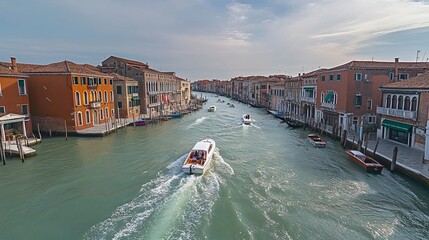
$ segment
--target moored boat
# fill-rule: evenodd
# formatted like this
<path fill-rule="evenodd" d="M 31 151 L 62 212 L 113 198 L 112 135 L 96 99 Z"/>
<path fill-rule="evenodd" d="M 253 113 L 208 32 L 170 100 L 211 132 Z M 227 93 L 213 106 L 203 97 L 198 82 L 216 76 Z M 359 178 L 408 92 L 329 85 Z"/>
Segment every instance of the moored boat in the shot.
<path fill-rule="evenodd" d="M 250 114 L 244 114 L 242 117 L 243 124 L 248 125 L 250 125 L 252 123 L 252 119 Z"/>
<path fill-rule="evenodd" d="M 358 151 L 354 150 L 347 150 L 346 152 L 350 158 L 351 159 L 362 167 L 368 172 L 373 173 L 381 173 L 384 167 L 382 165 L 372 158 Z"/>
<path fill-rule="evenodd" d="M 182 170 L 187 174 L 197 174 L 202 175 L 207 169 L 212 159 L 216 145 L 214 139 L 205 139 L 196 143 L 188 155 L 182 166 Z"/>
<path fill-rule="evenodd" d="M 209 112 L 215 112 L 217 108 L 217 107 L 213 105 L 214 106 L 210 106 L 208 109 Z"/>
<path fill-rule="evenodd" d="M 183 115 L 180 113 L 172 113 L 174 114 L 170 114 L 167 116 L 174 119 L 175 118 L 181 118 Z"/>
<path fill-rule="evenodd" d="M 326 145 L 326 140 L 322 138 L 318 135 L 314 134 L 308 134 L 308 137 L 309 141 L 314 145 L 312 146 L 319 147 L 325 147 Z"/>

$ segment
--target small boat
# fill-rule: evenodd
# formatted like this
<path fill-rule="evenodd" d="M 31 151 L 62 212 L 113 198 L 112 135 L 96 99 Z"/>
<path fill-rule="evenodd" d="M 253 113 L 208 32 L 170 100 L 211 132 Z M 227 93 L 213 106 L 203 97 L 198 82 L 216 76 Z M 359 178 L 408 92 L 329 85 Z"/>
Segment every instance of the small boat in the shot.
<path fill-rule="evenodd" d="M 346 152 L 353 161 L 357 163 L 367 171 L 367 172 L 380 174 L 382 171 L 384 167 L 382 165 L 372 158 L 358 151 L 354 150 L 347 150 Z"/>
<path fill-rule="evenodd" d="M 232 108 L 235 108 L 234 104 L 230 104 L 231 109 Z"/>
<path fill-rule="evenodd" d="M 251 116 L 250 114 L 246 114 L 242 116 L 242 118 L 243 124 L 248 125 L 250 125 L 252 122 Z"/>
<path fill-rule="evenodd" d="M 135 126 L 143 126 L 150 122 L 150 120 L 148 119 L 141 118 L 135 121 Z M 134 123 L 132 122 L 130 123 L 128 124 L 130 125 L 134 125 Z"/>
<path fill-rule="evenodd" d="M 197 142 L 188 155 L 182 166 L 183 172 L 187 174 L 195 174 L 202 175 L 207 169 L 212 159 L 216 145 L 214 139 L 204 139 L 204 140 Z"/>
<path fill-rule="evenodd" d="M 294 128 L 299 128 L 303 127 L 303 123 L 302 123 L 297 120 L 287 117 L 283 118 L 283 121 L 287 123 L 289 127 Z"/>
<path fill-rule="evenodd" d="M 309 141 L 314 145 L 312 146 L 319 147 L 325 147 L 326 145 L 326 140 L 322 138 L 318 135 L 314 134 L 308 134 Z"/>
<path fill-rule="evenodd" d="M 174 119 L 177 118 L 181 118 L 183 115 L 180 113 L 172 113 L 174 114 L 170 114 L 167 116 Z"/>
<path fill-rule="evenodd" d="M 209 112 L 215 112 L 217 109 L 217 107 L 213 105 L 214 106 L 210 106 L 208 109 Z"/>

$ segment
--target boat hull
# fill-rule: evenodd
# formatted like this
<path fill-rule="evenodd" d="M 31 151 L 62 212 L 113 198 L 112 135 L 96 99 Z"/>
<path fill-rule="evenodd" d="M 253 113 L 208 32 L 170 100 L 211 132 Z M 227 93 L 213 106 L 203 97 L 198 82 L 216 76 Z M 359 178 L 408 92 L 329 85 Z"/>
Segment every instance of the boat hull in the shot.
<path fill-rule="evenodd" d="M 246 118 L 246 115 L 243 115 L 242 117 L 242 121 L 244 125 L 248 125 L 252 124 L 252 120 L 249 114 L 249 118 Z"/>
<path fill-rule="evenodd" d="M 308 134 L 308 138 L 310 142 L 311 142 L 314 147 L 322 148 L 326 147 L 326 141 L 324 139 L 317 135 L 313 134 Z"/>
<path fill-rule="evenodd" d="M 189 174 L 202 175 L 206 172 L 210 165 L 214 154 L 214 151 L 216 147 L 215 141 L 211 139 L 205 139 L 199 142 L 207 142 L 211 144 L 211 146 L 208 151 L 207 153 L 206 160 L 205 158 L 203 165 L 201 162 L 204 160 L 196 160 L 190 161 L 189 158 L 191 157 L 191 153 L 194 151 L 199 150 L 194 148 L 193 148 L 185 160 L 183 165 L 182 166 L 182 170 L 185 174 Z"/>
<path fill-rule="evenodd" d="M 351 150 L 347 150 L 346 152 L 351 160 L 353 161 L 366 170 L 366 172 L 370 173 L 379 174 L 381 173 L 384 167 L 379 163 L 373 159 L 357 151 Z"/>

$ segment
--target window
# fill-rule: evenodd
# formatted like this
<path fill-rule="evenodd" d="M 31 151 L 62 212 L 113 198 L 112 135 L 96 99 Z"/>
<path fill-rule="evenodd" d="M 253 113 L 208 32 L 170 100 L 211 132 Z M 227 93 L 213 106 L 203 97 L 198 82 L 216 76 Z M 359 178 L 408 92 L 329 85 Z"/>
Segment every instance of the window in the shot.
<path fill-rule="evenodd" d="M 360 93 L 357 93 L 355 96 L 355 102 L 354 100 L 355 106 L 361 106 L 362 104 L 362 97 Z"/>
<path fill-rule="evenodd" d="M 102 79 L 100 78 L 98 78 L 98 84 L 101 85 L 102 83 Z"/>
<path fill-rule="evenodd" d="M 26 104 L 22 104 L 21 106 L 22 110 L 22 114 L 25 115 L 29 114 L 28 111 L 28 105 Z"/>
<path fill-rule="evenodd" d="M 88 92 L 86 91 L 84 91 L 84 105 L 88 105 L 89 104 L 88 99 Z"/>
<path fill-rule="evenodd" d="M 113 113 L 115 113 L 113 108 L 112 110 L 111 108 L 111 114 L 112 118 L 116 115 Z"/>
<path fill-rule="evenodd" d="M 104 81 L 104 85 L 107 85 L 107 79 L 105 77 Z"/>
<path fill-rule="evenodd" d="M 336 76 L 336 80 L 341 80 L 341 74 L 337 74 Z"/>
<path fill-rule="evenodd" d="M 106 118 L 109 118 L 109 112 L 107 106 L 105 109 Z"/>
<path fill-rule="evenodd" d="M 368 123 L 372 124 L 376 123 L 376 116 L 368 116 Z"/>
<path fill-rule="evenodd" d="M 81 77 L 81 83 L 82 85 L 86 85 L 86 77 Z"/>
<path fill-rule="evenodd" d="M 103 120 L 104 118 L 104 116 L 103 109 L 100 109 L 100 119 Z"/>
<path fill-rule="evenodd" d="M 334 80 L 334 75 L 332 74 L 330 74 L 329 79 L 330 81 Z"/>
<path fill-rule="evenodd" d="M 116 86 L 116 94 L 122 94 L 122 86 L 118 86 L 120 85 Z"/>
<path fill-rule="evenodd" d="M 19 79 L 18 81 L 19 95 L 26 95 L 26 89 L 25 80 L 23 79 Z"/>
<path fill-rule="evenodd" d="M 321 77 L 321 81 L 325 81 L 325 76 L 323 74 Z"/>
<path fill-rule="evenodd" d="M 372 110 L 372 101 L 373 103 L 372 99 L 367 99 L 367 110 Z"/>
<path fill-rule="evenodd" d="M 108 102 L 108 98 L 107 91 L 104 91 L 104 99 L 106 103 Z"/>
<path fill-rule="evenodd" d="M 82 126 L 83 124 L 82 117 L 82 113 L 80 112 L 79 111 L 77 115 L 78 121 L 78 126 Z"/>
<path fill-rule="evenodd" d="M 118 101 L 118 109 L 122 109 L 122 102 Z"/>
<path fill-rule="evenodd" d="M 79 78 L 78 77 L 74 77 L 73 80 L 74 84 L 77 85 L 79 84 Z"/>
<path fill-rule="evenodd" d="M 414 97 L 412 99 L 411 107 L 411 111 L 416 111 L 417 107 L 417 99 L 418 98 Z"/>
<path fill-rule="evenodd" d="M 88 110 L 86 110 L 85 113 L 86 124 L 89 124 L 90 122 L 90 111 Z"/>
<path fill-rule="evenodd" d="M 110 102 L 114 102 L 114 96 L 113 91 L 110 91 Z"/>
<path fill-rule="evenodd" d="M 75 95 L 76 106 L 80 106 L 81 104 L 80 93 L 78 92 L 76 92 Z"/>
<path fill-rule="evenodd" d="M 409 112 L 410 108 L 410 97 L 408 96 L 405 97 L 404 110 L 408 110 Z"/>
<path fill-rule="evenodd" d="M 97 84 L 94 78 L 93 77 L 89 77 L 88 80 L 88 86 L 93 86 L 97 85 Z"/>
<path fill-rule="evenodd" d="M 392 98 L 392 107 L 390 108 L 395 109 L 397 108 L 397 97 L 395 94 Z"/>
<path fill-rule="evenodd" d="M 389 77 L 390 80 L 394 80 L 394 72 L 390 72 Z"/>
<path fill-rule="evenodd" d="M 6 113 L 5 108 L 5 106 L 0 106 L 0 114 L 2 114 Z"/>
<path fill-rule="evenodd" d="M 400 73 L 398 76 L 398 80 L 404 80 L 408 79 L 408 74 L 404 73 Z"/>
<path fill-rule="evenodd" d="M 362 73 L 355 73 L 355 80 L 357 81 L 361 81 L 362 79 Z"/>
<path fill-rule="evenodd" d="M 398 101 L 398 109 L 403 109 L 403 96 L 399 96 Z"/>
<path fill-rule="evenodd" d="M 391 104 L 391 95 L 388 95 L 386 101 L 386 108 L 390 108 Z"/>
<path fill-rule="evenodd" d="M 113 85 L 113 79 L 110 79 L 109 83 L 110 81 L 110 85 Z"/>
<path fill-rule="evenodd" d="M 102 102 L 102 91 L 99 91 L 98 98 L 98 102 Z"/>

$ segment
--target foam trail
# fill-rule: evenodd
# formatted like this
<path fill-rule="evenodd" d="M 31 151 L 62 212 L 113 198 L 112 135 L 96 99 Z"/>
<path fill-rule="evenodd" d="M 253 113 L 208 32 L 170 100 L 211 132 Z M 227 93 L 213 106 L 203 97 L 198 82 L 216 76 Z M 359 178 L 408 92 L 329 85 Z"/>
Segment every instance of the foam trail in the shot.
<path fill-rule="evenodd" d="M 209 117 L 201 117 L 197 119 L 187 127 L 189 128 L 193 127 L 193 126 L 201 124 L 204 120 L 208 118 Z"/>

